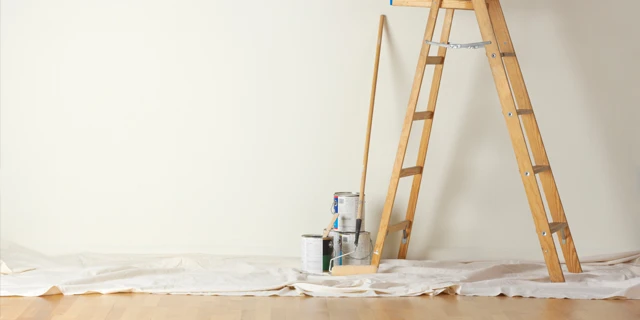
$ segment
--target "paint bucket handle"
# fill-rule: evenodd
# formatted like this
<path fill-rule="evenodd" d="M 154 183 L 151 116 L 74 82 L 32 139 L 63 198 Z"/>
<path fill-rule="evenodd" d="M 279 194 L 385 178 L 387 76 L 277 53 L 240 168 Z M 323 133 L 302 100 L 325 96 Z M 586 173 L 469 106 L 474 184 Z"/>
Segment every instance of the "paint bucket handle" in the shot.
<path fill-rule="evenodd" d="M 372 239 L 369 239 L 370 245 L 370 249 L 368 255 L 364 257 L 360 258 L 356 257 L 352 257 L 352 259 L 360 260 L 364 260 L 370 258 L 372 254 L 374 249 L 373 247 L 373 243 Z"/>
<path fill-rule="evenodd" d="M 355 252 L 356 251 L 351 251 L 351 252 L 344 254 L 335 257 L 330 259 L 329 268 L 329 273 L 331 273 L 332 269 L 333 261 L 336 259 L 341 258 L 345 256 L 349 255 Z"/>
<path fill-rule="evenodd" d="M 329 273 L 331 273 L 333 266 L 333 261 L 336 259 L 344 257 L 352 254 L 355 253 L 355 250 L 345 254 L 340 255 L 330 259 L 329 268 Z M 353 259 L 360 260 L 364 260 L 369 258 L 373 252 L 373 242 L 371 238 L 370 241 L 370 249 L 369 253 L 366 257 L 360 258 L 352 257 Z"/>

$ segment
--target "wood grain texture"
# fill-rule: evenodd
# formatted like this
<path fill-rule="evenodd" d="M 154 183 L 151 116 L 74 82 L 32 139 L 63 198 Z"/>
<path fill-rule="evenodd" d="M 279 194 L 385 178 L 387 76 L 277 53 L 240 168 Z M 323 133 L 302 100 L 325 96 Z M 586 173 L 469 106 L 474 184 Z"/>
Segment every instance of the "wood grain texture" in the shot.
<path fill-rule="evenodd" d="M 427 23 L 422 41 L 421 48 L 405 117 L 393 168 L 387 194 L 380 221 L 379 229 L 371 263 L 375 266 L 379 266 L 380 261 L 382 254 L 388 226 L 392 212 L 400 177 L 400 175 L 404 161 L 415 112 L 422 84 L 424 74 L 429 53 L 430 46 L 426 41 L 432 40 L 436 24 L 440 6 L 440 0 L 434 0 L 430 10 Z"/>
<path fill-rule="evenodd" d="M 537 165 L 533 166 L 534 173 L 538 174 L 546 171 L 550 170 L 550 166 L 546 165 Z"/>
<path fill-rule="evenodd" d="M 471 10 L 474 8 L 470 0 L 442 0 L 441 8 L 448 9 Z M 427 8 L 431 7 L 432 1 L 430 0 L 393 0 L 392 3 L 393 6 L 398 6 L 421 7 L 427 7 Z"/>
<path fill-rule="evenodd" d="M 517 110 L 517 114 L 520 115 L 524 115 L 533 114 L 533 110 L 531 109 L 522 109 L 522 107 L 518 101 L 518 103 L 519 109 Z M 517 101 L 519 100 L 515 100 Z"/>
<path fill-rule="evenodd" d="M 418 166 L 413 166 L 415 167 L 403 168 L 400 173 L 400 177 L 405 177 L 410 176 L 419 175 L 422 173 L 423 169 L 422 167 Z"/>
<path fill-rule="evenodd" d="M 536 231 L 550 276 L 551 282 L 564 282 L 564 277 L 554 241 L 549 228 L 549 223 L 536 177 L 533 171 L 533 166 L 522 128 L 520 118 L 517 113 L 513 95 L 494 32 L 494 27 L 499 29 L 500 25 L 493 26 L 485 0 L 473 0 L 474 10 L 480 29 L 483 41 L 490 41 L 491 43 L 485 47 L 490 66 L 509 133 L 530 208 Z"/>
<path fill-rule="evenodd" d="M 416 166 L 424 167 L 430 138 L 434 115 L 436 110 L 437 100 L 439 93 L 440 86 L 443 73 L 444 64 L 440 64 L 435 66 L 431 85 L 429 98 L 426 112 L 431 112 L 432 118 L 424 123 L 416 162 Z M 411 189 L 405 220 L 413 221 L 416 209 L 423 175 L 414 176 Z M 455 9 L 448 9 L 445 14 L 445 18 L 443 24 L 440 42 L 446 44 L 449 40 Z M 400 244 L 398 259 L 406 259 L 411 233 L 411 224 L 407 229 L 407 238 L 405 242 Z M 447 51 L 447 47 L 438 47 L 438 55 L 445 59 Z"/>
<path fill-rule="evenodd" d="M 535 115 L 533 113 L 532 105 L 519 63 L 508 29 L 502 8 L 498 0 L 488 0 L 488 8 L 497 41 L 502 52 L 510 52 L 515 54 L 504 58 L 504 64 L 508 73 L 518 106 L 518 114 L 523 115 L 521 118 L 528 137 L 529 145 L 536 165 L 543 166 L 549 166 L 549 162 Z M 550 169 L 539 175 L 551 216 L 554 222 L 567 222 L 563 206 L 559 194 L 553 173 Z M 577 273 L 582 272 L 581 265 L 569 227 L 565 231 L 566 242 L 559 241 L 569 272 Z M 557 237 L 560 241 L 560 233 Z"/>
<path fill-rule="evenodd" d="M 430 65 L 436 65 L 443 64 L 444 62 L 444 57 L 440 56 L 431 56 L 427 58 L 427 64 Z"/>
<path fill-rule="evenodd" d="M 402 221 L 389 227 L 387 231 L 388 234 L 399 231 L 407 229 L 411 224 L 411 221 L 405 220 Z"/>
<path fill-rule="evenodd" d="M 373 265 L 340 265 L 332 268 L 330 272 L 332 276 L 344 276 L 362 274 L 370 274 L 377 273 L 377 266 Z"/>
<path fill-rule="evenodd" d="M 368 115 L 367 126 L 365 138 L 365 143 L 363 159 L 363 165 L 361 175 L 361 180 L 359 196 L 359 203 L 362 204 L 364 199 L 369 151 L 373 117 L 376 93 L 377 85 L 378 73 L 380 56 L 385 19 L 385 15 L 380 15 L 378 31 L 375 57 L 371 92 L 370 93 L 370 101 Z M 362 213 L 363 205 L 358 205 L 357 219 L 362 219 Z"/>
<path fill-rule="evenodd" d="M 285 320 L 314 319 L 349 320 L 425 319 L 486 320 L 527 320 L 531 319 L 560 320 L 593 320 L 608 319 L 623 320 L 640 319 L 640 300 L 580 300 L 491 297 L 469 297 L 443 294 L 433 297 L 377 298 L 265 297 L 236 297 L 134 294 L 93 295 L 67 296 L 60 295 L 41 297 L 15 298 L 0 298 L 0 319 L 5 320 L 138 320 L 142 319 L 165 320 L 171 319 L 182 320 Z"/>
<path fill-rule="evenodd" d="M 416 121 L 424 120 L 428 119 L 432 119 L 434 114 L 432 111 L 422 111 L 420 112 L 416 112 L 414 115 L 413 120 Z"/>
<path fill-rule="evenodd" d="M 339 215 L 339 214 L 335 213 L 337 214 L 333 214 L 331 220 L 330 218 L 330 222 L 324 230 L 323 234 L 323 238 L 324 238 L 328 237 L 330 232 L 333 230 L 333 226 Z"/>
<path fill-rule="evenodd" d="M 550 223 L 550 229 L 552 233 L 554 233 L 566 228 L 569 225 L 565 222 L 554 222 Z"/>

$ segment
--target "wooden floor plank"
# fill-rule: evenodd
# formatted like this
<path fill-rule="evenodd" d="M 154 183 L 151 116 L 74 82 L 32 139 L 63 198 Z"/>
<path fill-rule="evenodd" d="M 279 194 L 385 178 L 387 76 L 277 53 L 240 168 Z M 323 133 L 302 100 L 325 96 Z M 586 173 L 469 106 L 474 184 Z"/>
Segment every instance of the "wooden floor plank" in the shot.
<path fill-rule="evenodd" d="M 434 297 L 427 296 L 400 298 L 323 298 L 301 297 L 236 297 L 169 295 L 128 294 L 32 297 L 0 297 L 0 320 L 29 319 L 101 320 L 106 319 L 222 319 L 364 319 L 368 320 L 403 319 L 424 319 L 426 315 L 434 319 L 510 319 L 614 319 L 618 320 L 640 319 L 640 300 L 581 300 L 490 297 L 471 297 L 442 294 Z"/>

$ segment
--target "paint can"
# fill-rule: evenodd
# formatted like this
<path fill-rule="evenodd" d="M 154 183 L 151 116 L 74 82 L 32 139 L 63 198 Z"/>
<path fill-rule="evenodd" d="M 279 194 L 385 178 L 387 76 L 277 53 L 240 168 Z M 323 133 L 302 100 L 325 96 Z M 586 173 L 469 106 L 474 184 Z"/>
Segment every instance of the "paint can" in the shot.
<path fill-rule="evenodd" d="M 333 205 L 331 209 L 331 214 L 338 213 L 339 215 L 334 224 L 334 230 L 346 232 L 356 232 L 356 223 L 359 200 L 359 192 L 335 192 L 333 198 Z M 365 221 L 365 208 L 363 200 L 362 215 L 362 220 L 361 231 L 364 231 Z"/>
<path fill-rule="evenodd" d="M 373 245 L 369 231 L 360 231 L 359 243 L 356 249 L 355 245 L 355 232 L 351 232 L 331 231 L 330 234 L 333 238 L 334 259 L 333 266 L 338 265 L 370 265 L 373 249 Z M 339 256 L 352 252 L 354 253 L 341 257 Z"/>
<path fill-rule="evenodd" d="M 322 235 L 306 234 L 301 237 L 301 271 L 309 273 L 321 273 L 329 271 L 329 265 L 330 261 L 333 256 L 333 236 L 323 237 Z"/>

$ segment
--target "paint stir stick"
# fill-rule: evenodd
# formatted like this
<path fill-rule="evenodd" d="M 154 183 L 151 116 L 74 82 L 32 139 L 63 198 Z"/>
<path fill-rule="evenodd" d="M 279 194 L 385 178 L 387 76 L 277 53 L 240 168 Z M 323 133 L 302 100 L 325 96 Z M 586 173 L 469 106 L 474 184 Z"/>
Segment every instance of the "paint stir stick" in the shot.
<path fill-rule="evenodd" d="M 335 222 L 339 215 L 339 214 L 335 213 L 337 214 L 333 214 L 331 221 L 325 230 L 324 229 L 323 238 L 329 237 L 328 236 L 329 234 L 332 229 Z"/>

